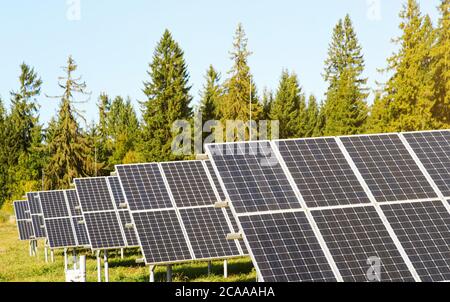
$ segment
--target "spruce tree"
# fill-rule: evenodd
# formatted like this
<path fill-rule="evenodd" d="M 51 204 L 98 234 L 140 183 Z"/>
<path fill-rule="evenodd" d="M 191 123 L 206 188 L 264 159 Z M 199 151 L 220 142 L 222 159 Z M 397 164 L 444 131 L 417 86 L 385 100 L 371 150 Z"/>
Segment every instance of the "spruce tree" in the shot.
<path fill-rule="evenodd" d="M 319 107 L 316 99 L 314 95 L 310 95 L 309 99 L 308 100 L 308 105 L 306 111 L 307 112 L 306 116 L 305 137 L 314 137 L 317 131 L 319 115 Z"/>
<path fill-rule="evenodd" d="M 8 180 L 7 174 L 8 170 L 7 151 L 5 147 L 6 145 L 6 133 L 5 131 L 6 127 L 5 122 L 7 117 L 6 112 L 2 99 L 0 97 L 0 188 L 5 188 L 2 190 L 0 190 L 0 208 L 5 201 L 8 196 L 7 191 L 5 190 Z"/>
<path fill-rule="evenodd" d="M 366 97 L 367 99 L 366 87 L 367 79 L 363 77 L 364 65 L 364 59 L 362 53 L 362 48 L 359 43 L 356 34 L 349 16 L 347 15 L 343 21 L 339 20 L 333 31 L 332 41 L 329 47 L 328 57 L 325 63 L 325 69 L 324 78 L 328 83 L 328 88 L 322 114 L 324 124 L 323 131 L 323 135 L 338 135 L 355 134 L 363 131 L 364 124 L 367 118 L 367 110 Z"/>
<path fill-rule="evenodd" d="M 393 41 L 400 45 L 399 51 L 389 58 L 387 70 L 393 74 L 385 85 L 385 92 L 384 96 L 389 118 L 387 131 L 402 131 L 421 130 L 433 128 L 436 124 L 432 112 L 436 102 L 433 96 L 433 86 L 432 77 L 430 71 L 430 65 L 431 59 L 430 54 L 434 38 L 433 30 L 431 22 L 428 16 L 422 17 L 418 3 L 414 0 L 409 0 L 403 8 L 400 14 L 402 21 L 399 28 L 402 30 L 402 35 Z"/>
<path fill-rule="evenodd" d="M 64 90 L 60 97 L 60 106 L 57 120 L 52 138 L 48 143 L 48 148 L 51 156 L 45 169 L 45 185 L 47 189 L 60 189 L 69 188 L 74 178 L 94 175 L 93 166 L 92 162 L 88 162 L 88 159 L 92 157 L 92 151 L 89 146 L 88 141 L 84 135 L 76 119 L 75 114 L 81 115 L 73 106 L 76 101 L 75 94 L 87 95 L 86 84 L 74 76 L 77 66 L 71 56 L 68 59 L 67 66 L 63 68 L 65 76 L 60 78 L 59 86 Z"/>
<path fill-rule="evenodd" d="M 274 100 L 274 97 L 272 91 L 267 88 L 264 88 L 263 90 L 261 104 L 262 110 L 261 119 L 266 121 L 270 120 L 270 112 L 271 112 Z"/>
<path fill-rule="evenodd" d="M 450 0 L 441 0 L 441 3 L 439 7 L 440 17 L 436 32 L 436 43 L 431 51 L 432 61 L 432 66 L 431 71 L 433 79 L 433 96 L 435 103 L 432 109 L 432 114 L 434 118 L 436 127 L 446 128 L 450 128 Z"/>
<path fill-rule="evenodd" d="M 219 84 L 220 80 L 220 75 L 211 64 L 205 76 L 206 83 L 203 88 L 203 92 L 201 94 L 201 100 L 200 109 L 202 116 L 203 123 L 210 120 L 220 120 L 220 110 L 219 112 L 220 104 L 220 99 L 222 96 L 222 89 Z"/>
<path fill-rule="evenodd" d="M 170 32 L 166 29 L 154 52 L 153 58 L 148 74 L 151 80 L 145 83 L 144 92 L 148 99 L 143 104 L 143 116 L 144 124 L 143 131 L 144 141 L 142 151 L 147 161 L 161 161 L 177 159 L 179 156 L 174 155 L 171 148 L 174 138 L 178 133 L 172 133 L 172 126 L 175 121 L 180 120 L 190 120 L 192 117 L 192 109 L 190 105 L 192 98 L 189 93 L 191 86 L 188 85 L 189 76 L 184 58 L 184 53 L 178 44 L 172 37 Z"/>
<path fill-rule="evenodd" d="M 250 102 L 251 104 L 251 116 L 253 121 L 258 121 L 260 118 L 262 110 L 258 100 L 256 88 L 252 78 L 248 64 L 248 57 L 252 54 L 248 49 L 248 40 L 242 25 L 239 23 L 236 30 L 233 45 L 233 49 L 230 53 L 230 57 L 233 62 L 233 66 L 229 73 L 229 77 L 224 84 L 224 94 L 223 101 L 220 108 L 223 121 L 232 120 L 249 121 L 250 115 Z"/>
<path fill-rule="evenodd" d="M 271 109 L 270 116 L 271 120 L 279 120 L 279 134 L 282 139 L 287 138 L 302 137 L 305 135 L 306 115 L 306 109 L 305 98 L 301 91 L 301 90 L 296 73 L 289 74 L 288 70 L 284 70 L 282 74 L 277 92 Z"/>
<path fill-rule="evenodd" d="M 117 164 L 125 163 L 124 158 L 130 158 L 132 152 L 134 157 L 141 157 L 136 154 L 136 150 L 140 135 L 140 127 L 138 118 L 129 98 L 125 102 L 122 97 L 118 96 L 113 101 L 107 115 L 108 135 L 111 139 L 111 149 L 113 150 L 108 162 L 111 167 Z M 126 163 L 130 163 L 130 159 L 128 159 Z"/>

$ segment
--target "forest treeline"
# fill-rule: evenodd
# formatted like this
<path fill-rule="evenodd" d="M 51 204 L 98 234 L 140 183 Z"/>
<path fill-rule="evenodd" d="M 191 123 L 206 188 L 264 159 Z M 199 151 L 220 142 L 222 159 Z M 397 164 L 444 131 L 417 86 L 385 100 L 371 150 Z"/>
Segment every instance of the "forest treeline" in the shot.
<path fill-rule="evenodd" d="M 155 49 L 143 87 L 146 98 L 139 101 L 143 116 L 139 118 L 129 98 L 102 93 L 98 98 L 99 117 L 97 122 L 84 127 L 82 106 L 90 97 L 88 86 L 81 78 L 76 62 L 69 56 L 58 82 L 62 94 L 56 97 L 60 103 L 58 111 L 45 128 L 39 121 L 39 103 L 48 97 L 41 91 L 42 81 L 37 70 L 25 63 L 21 65 L 18 86 L 10 92 L 11 107 L 7 110 L 0 98 L 0 204 L 22 197 L 26 191 L 68 188 L 75 177 L 109 175 L 115 164 L 181 159 L 170 151 L 174 135 L 171 128 L 176 119 L 192 120 L 195 113 L 199 112 L 204 120 L 249 120 L 249 103 L 251 90 L 252 120 L 280 120 L 279 138 L 323 136 L 450 128 L 450 0 L 442 0 L 439 7 L 439 20 L 434 24 L 428 15 L 422 14 L 416 0 L 407 0 L 401 11 L 400 36 L 393 39 L 398 50 L 390 56 L 381 71 L 388 73 L 387 83 L 378 83 L 375 89 L 368 87 L 364 72 L 365 64 L 363 51 L 350 17 L 345 15 L 334 27 L 322 75 L 327 84 L 325 96 L 306 95 L 296 73 L 282 69 L 278 87 L 273 91 L 268 89 L 258 92 L 248 64 L 250 52 L 243 26 L 238 24 L 230 54 L 232 67 L 224 76 L 211 65 L 206 71 L 199 106 L 194 107 L 187 66 L 182 49 L 167 29 Z M 370 107 L 368 101 L 371 90 L 375 97 Z"/>

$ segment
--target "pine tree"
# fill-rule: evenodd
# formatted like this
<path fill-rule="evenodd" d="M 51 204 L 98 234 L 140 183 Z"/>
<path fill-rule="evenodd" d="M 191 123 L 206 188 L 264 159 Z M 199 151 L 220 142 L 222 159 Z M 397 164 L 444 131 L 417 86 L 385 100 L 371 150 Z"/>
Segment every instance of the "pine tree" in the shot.
<path fill-rule="evenodd" d="M 306 124 L 305 129 L 305 137 L 314 137 L 317 131 L 319 115 L 319 107 L 316 99 L 314 95 L 310 95 L 309 99 L 308 99 L 307 116 L 305 124 Z"/>
<path fill-rule="evenodd" d="M 270 112 L 271 112 L 274 100 L 274 97 L 272 91 L 267 88 L 264 88 L 263 90 L 261 104 L 262 110 L 261 119 L 266 121 L 270 120 Z"/>
<path fill-rule="evenodd" d="M 144 141 L 142 151 L 147 161 L 160 161 L 177 159 L 178 157 L 173 154 L 171 148 L 174 137 L 176 134 L 172 133 L 172 126 L 175 121 L 180 120 L 190 120 L 192 117 L 192 109 L 190 105 L 192 98 L 189 93 L 191 88 L 188 83 L 189 76 L 184 58 L 184 53 L 176 41 L 174 41 L 170 32 L 166 30 L 158 44 L 154 53 L 149 73 L 150 81 L 145 83 L 144 92 L 148 98 L 143 104 L 144 132 L 143 130 Z"/>
<path fill-rule="evenodd" d="M 367 99 L 366 87 L 367 79 L 363 77 L 364 65 L 364 59 L 362 53 L 362 48 L 359 43 L 351 21 L 348 14 L 343 21 L 339 20 L 333 31 L 332 41 L 329 47 L 328 57 L 325 63 L 325 69 L 324 78 L 328 83 L 328 89 L 326 95 L 326 99 L 322 109 L 322 118 L 324 118 L 323 135 L 338 135 L 355 134 L 363 131 L 363 127 L 367 117 L 367 110 L 366 97 Z"/>
<path fill-rule="evenodd" d="M 251 101 L 251 115 L 253 121 L 258 121 L 260 118 L 262 110 L 258 100 L 256 88 L 252 78 L 248 64 L 248 58 L 252 53 L 249 51 L 247 46 L 248 42 L 243 26 L 239 22 L 235 35 L 233 45 L 233 49 L 230 53 L 230 57 L 233 62 L 233 66 L 229 73 L 229 77 L 224 84 L 224 95 L 222 105 L 220 109 L 223 121 L 232 120 L 249 121 L 250 113 L 250 99 Z"/>
<path fill-rule="evenodd" d="M 435 120 L 435 127 L 450 128 L 450 0 L 442 0 L 439 9 L 441 16 L 436 31 L 436 45 L 431 49 L 432 63 L 431 71 L 433 79 L 433 96 L 435 103 L 432 109 L 432 114 Z"/>
<path fill-rule="evenodd" d="M 372 133 L 383 133 L 388 132 L 388 124 L 390 119 L 389 116 L 389 109 L 386 102 L 387 99 L 381 96 L 381 92 L 377 91 L 375 95 L 374 101 L 370 109 L 370 114 L 368 118 L 365 132 Z"/>
<path fill-rule="evenodd" d="M 8 180 L 8 176 L 7 171 L 8 173 L 7 151 L 5 147 L 6 145 L 6 132 L 4 131 L 6 128 L 5 122 L 7 117 L 7 114 L 1 98 L 0 99 L 0 188 L 4 188 L 0 192 L 0 208 L 7 198 L 8 196 L 7 192 L 5 189 L 7 185 Z"/>
<path fill-rule="evenodd" d="M 433 85 L 431 73 L 429 72 L 431 59 L 430 54 L 431 48 L 433 44 L 434 37 L 431 21 L 428 16 L 422 17 L 418 3 L 414 0 L 409 0 L 399 15 L 402 19 L 400 26 L 402 34 L 399 38 L 394 40 L 400 47 L 399 51 L 388 59 L 388 64 L 387 71 L 394 74 L 388 81 L 385 86 L 385 102 L 389 112 L 388 131 L 401 131 L 420 130 L 433 128 L 436 123 L 432 113 L 432 109 L 436 102 L 433 98 Z"/>
<path fill-rule="evenodd" d="M 220 113 L 219 109 L 220 105 L 220 99 L 222 96 L 222 89 L 219 84 L 220 80 L 220 75 L 211 64 L 205 77 L 206 83 L 203 88 L 203 92 L 201 94 L 201 100 L 200 109 L 202 116 L 203 123 L 210 120 L 220 120 Z"/>
<path fill-rule="evenodd" d="M 287 138 L 302 137 L 305 135 L 306 109 L 305 98 L 301 91 L 301 90 L 296 73 L 290 74 L 287 70 L 283 70 L 278 89 L 271 109 L 270 116 L 271 120 L 279 120 L 279 132 L 280 138 Z"/>
<path fill-rule="evenodd" d="M 61 98 L 56 127 L 53 131 L 52 136 L 52 140 L 48 142 L 48 148 L 51 156 L 45 170 L 45 185 L 47 189 L 60 189 L 69 188 L 74 178 L 94 175 L 93 166 L 92 162 L 88 162 L 88 158 L 92 157 L 92 151 L 89 146 L 88 142 L 81 129 L 75 117 L 76 114 L 80 115 L 73 105 L 76 101 L 75 94 L 87 95 L 86 84 L 80 81 L 80 78 L 75 78 L 74 73 L 78 68 L 71 56 L 69 57 L 67 64 L 63 69 L 66 74 L 59 79 L 65 82 L 58 84 L 64 91 L 62 96 L 57 98 Z"/>

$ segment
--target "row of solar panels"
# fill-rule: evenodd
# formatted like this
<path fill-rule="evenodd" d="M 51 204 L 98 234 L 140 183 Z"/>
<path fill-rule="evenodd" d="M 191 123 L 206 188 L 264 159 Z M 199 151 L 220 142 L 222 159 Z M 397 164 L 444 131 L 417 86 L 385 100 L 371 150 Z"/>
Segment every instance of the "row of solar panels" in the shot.
<path fill-rule="evenodd" d="M 127 206 L 139 245 L 148 264 L 169 263 L 218 255 L 241 255 L 249 252 L 261 281 L 439 281 L 450 280 L 450 130 L 439 131 L 323 138 L 217 144 L 206 145 L 210 161 L 193 161 L 115 166 L 124 200 L 117 207 Z M 87 214 L 113 210 L 108 203 L 99 202 L 108 190 L 88 179 L 74 180 L 87 227 Z M 245 247 L 234 241 L 225 241 L 226 234 L 237 230 L 241 231 Z M 216 209 L 212 204 L 223 199 L 229 200 L 230 209 Z M 227 214 L 231 208 L 233 219 Z"/>
<path fill-rule="evenodd" d="M 237 232 L 237 226 L 228 209 L 215 208 L 214 204 L 221 200 L 224 194 L 216 189 L 217 178 L 210 174 L 212 166 L 208 161 L 185 161 L 168 163 L 145 165 L 159 176 L 156 183 L 149 184 L 158 187 L 158 194 L 145 197 L 151 200 L 153 207 L 150 212 L 140 211 L 130 212 L 128 199 L 132 199 L 142 192 L 131 192 L 129 196 L 124 195 L 120 178 L 116 176 L 75 179 L 75 190 L 67 190 L 27 193 L 27 201 L 18 201 L 14 202 L 20 238 L 24 240 L 47 238 L 50 249 L 63 248 L 88 247 L 99 250 L 140 247 L 146 263 L 150 265 L 174 263 L 195 260 L 223 259 L 245 255 L 245 250 L 237 240 L 231 241 L 226 240 L 227 234 Z M 147 183 L 135 183 L 139 191 Z M 135 166 L 129 166 L 132 171 Z"/>
<path fill-rule="evenodd" d="M 285 140 L 266 142 L 248 142 L 206 145 L 206 149 L 240 227 L 245 242 L 261 280 L 272 281 L 450 281 L 450 130 L 424 132 Z"/>

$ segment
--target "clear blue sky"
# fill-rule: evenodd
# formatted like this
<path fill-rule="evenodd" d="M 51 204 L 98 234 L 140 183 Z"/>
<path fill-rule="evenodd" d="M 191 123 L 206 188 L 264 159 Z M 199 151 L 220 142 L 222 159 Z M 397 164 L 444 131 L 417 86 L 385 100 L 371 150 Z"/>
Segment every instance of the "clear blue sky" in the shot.
<path fill-rule="evenodd" d="M 238 22 L 242 22 L 249 38 L 249 47 L 254 53 L 249 62 L 260 93 L 265 86 L 276 89 L 282 68 L 289 68 L 298 74 L 304 91 L 322 98 L 326 86 L 321 76 L 332 29 L 338 19 L 350 14 L 363 47 L 366 63 L 366 75 L 370 80 L 370 85 L 375 89 L 375 80 L 381 81 L 387 76 L 378 74 L 377 69 L 385 67 L 387 58 L 396 48 L 389 40 L 398 35 L 399 13 L 403 1 L 399 0 L 271 0 L 220 1 L 204 0 L 130 0 L 81 0 L 81 20 L 71 22 L 67 17 L 71 7 L 65 0 L 16 0 L 1 2 L 0 7 L 0 95 L 9 106 L 9 90 L 17 88 L 18 65 L 23 61 L 35 67 L 44 82 L 43 93 L 56 96 L 61 92 L 57 85 L 57 77 L 62 74 L 59 67 L 65 64 L 68 55 L 72 53 L 79 66 L 79 71 L 93 93 L 90 103 L 82 105 L 89 120 L 96 119 L 97 111 L 95 104 L 100 92 L 105 91 L 112 96 L 119 95 L 130 96 L 138 110 L 137 100 L 143 100 L 142 82 L 147 79 L 146 72 L 155 46 L 165 28 L 169 29 L 184 51 L 190 74 L 194 101 L 198 102 L 204 74 L 209 64 L 213 64 L 225 77 L 231 66 L 228 52 L 231 48 L 233 35 Z M 41 120 L 46 123 L 56 112 L 58 102 L 43 96 L 39 99 Z M 440 0 L 420 0 L 422 12 L 430 14 L 435 23 L 438 16 L 436 8 Z"/>

